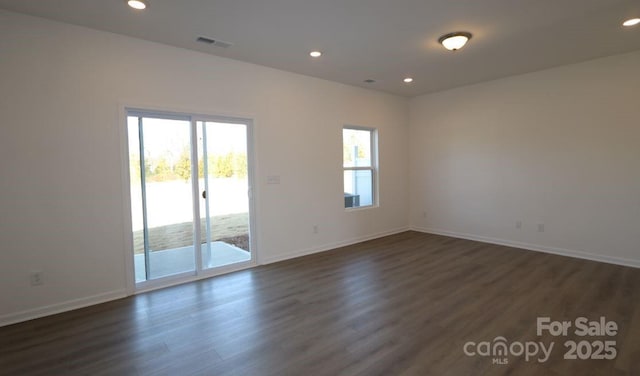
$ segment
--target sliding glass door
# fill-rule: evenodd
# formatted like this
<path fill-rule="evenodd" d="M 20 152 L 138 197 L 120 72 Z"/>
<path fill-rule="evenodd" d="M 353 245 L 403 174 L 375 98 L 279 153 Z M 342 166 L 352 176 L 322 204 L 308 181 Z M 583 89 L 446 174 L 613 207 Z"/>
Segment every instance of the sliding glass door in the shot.
<path fill-rule="evenodd" d="M 200 212 L 201 232 L 206 238 L 201 248 L 203 268 L 211 268 L 250 260 L 249 223 L 249 200 L 247 124 L 198 121 L 197 125 L 199 145 L 198 166 L 202 173 L 200 178 L 201 194 Z"/>
<path fill-rule="evenodd" d="M 241 121 L 217 121 L 192 117 L 129 111 L 127 119 L 128 136 L 133 254 L 136 283 L 172 278 L 186 278 L 232 265 L 251 262 L 250 209 L 249 123 Z"/>

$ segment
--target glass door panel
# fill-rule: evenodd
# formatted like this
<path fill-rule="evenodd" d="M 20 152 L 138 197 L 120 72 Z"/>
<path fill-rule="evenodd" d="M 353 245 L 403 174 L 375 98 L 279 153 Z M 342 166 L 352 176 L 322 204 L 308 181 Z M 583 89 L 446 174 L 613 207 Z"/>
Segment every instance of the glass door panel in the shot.
<path fill-rule="evenodd" d="M 195 271 L 193 198 L 191 158 L 191 120 L 181 120 L 139 116 L 128 116 L 128 123 L 132 221 L 135 275 L 136 283 L 182 273 Z"/>
<path fill-rule="evenodd" d="M 197 131 L 199 143 L 198 162 L 200 197 L 200 220 L 202 245 L 201 246 L 203 269 L 212 268 L 251 260 L 250 238 L 249 197 L 247 131 L 247 125 L 243 124 L 206 121 L 197 121 Z"/>

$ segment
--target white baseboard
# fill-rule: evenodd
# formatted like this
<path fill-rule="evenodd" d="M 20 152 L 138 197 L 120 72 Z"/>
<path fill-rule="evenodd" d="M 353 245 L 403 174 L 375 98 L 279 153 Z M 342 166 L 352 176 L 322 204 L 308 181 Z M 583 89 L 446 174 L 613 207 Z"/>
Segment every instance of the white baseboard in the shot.
<path fill-rule="evenodd" d="M 636 260 L 596 254 L 582 251 L 553 247 L 544 246 L 527 243 L 469 234 L 449 231 L 431 228 L 411 227 L 411 230 L 426 233 L 446 236 L 477 241 L 487 243 L 507 246 L 522 249 L 582 259 L 636 268 L 640 268 L 640 260 Z"/>
<path fill-rule="evenodd" d="M 51 305 L 0 316 L 0 327 L 39 318 L 73 310 L 118 299 L 126 297 L 127 295 L 125 290 L 119 290 L 121 291 L 116 291 L 99 294 L 92 296 L 68 301 Z"/>
<path fill-rule="evenodd" d="M 330 250 L 366 241 L 375 239 L 408 231 L 411 229 L 407 226 L 399 228 L 356 238 L 353 238 L 343 241 L 331 243 L 316 247 L 305 249 L 291 253 L 265 258 L 260 260 L 260 264 L 268 264 L 276 262 L 299 257 Z"/>
<path fill-rule="evenodd" d="M 522 249 L 582 259 L 631 267 L 640 268 L 640 260 L 635 260 L 589 253 L 581 251 L 552 247 L 542 246 L 533 244 L 443 230 L 431 228 L 413 227 L 407 226 L 391 230 L 318 246 L 283 255 L 279 255 L 261 260 L 260 264 L 267 264 L 326 251 L 407 231 L 411 230 L 420 232 L 471 240 L 487 243 L 507 246 Z M 126 297 L 126 290 L 119 290 L 82 298 L 38 308 L 0 316 L 0 327 L 60 313 L 110 301 Z"/>

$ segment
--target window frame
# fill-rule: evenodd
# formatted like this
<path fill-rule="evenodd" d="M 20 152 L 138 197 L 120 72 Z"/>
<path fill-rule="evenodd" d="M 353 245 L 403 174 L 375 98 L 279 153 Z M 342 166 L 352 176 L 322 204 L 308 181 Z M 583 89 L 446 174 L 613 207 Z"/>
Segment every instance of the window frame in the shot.
<path fill-rule="evenodd" d="M 344 125 L 341 130 L 342 148 L 344 152 L 344 130 L 366 131 L 370 133 L 370 156 L 371 162 L 369 166 L 358 166 L 346 167 L 344 164 L 344 154 L 342 158 L 343 180 L 342 185 L 344 194 L 344 173 L 347 171 L 371 171 L 371 177 L 372 203 L 368 205 L 344 207 L 345 211 L 350 211 L 374 208 L 379 207 L 378 182 L 378 131 L 376 128 L 363 126 L 349 125 Z"/>

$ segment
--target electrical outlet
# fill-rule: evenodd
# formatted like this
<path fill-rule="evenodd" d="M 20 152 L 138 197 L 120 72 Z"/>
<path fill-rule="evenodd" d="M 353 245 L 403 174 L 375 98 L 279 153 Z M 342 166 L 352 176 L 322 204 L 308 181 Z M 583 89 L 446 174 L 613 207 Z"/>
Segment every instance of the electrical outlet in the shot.
<path fill-rule="evenodd" d="M 522 227 L 522 221 L 518 220 L 518 222 L 517 220 L 515 226 L 517 229 L 521 229 Z"/>
<path fill-rule="evenodd" d="M 44 284 L 43 275 L 42 271 L 35 271 L 30 273 L 30 282 L 31 286 L 37 286 L 42 285 Z"/>
<path fill-rule="evenodd" d="M 313 228 L 313 232 L 314 234 L 318 234 L 319 231 L 318 226 L 319 225 L 314 225 Z"/>
<path fill-rule="evenodd" d="M 422 216 L 424 218 L 428 217 L 427 216 L 427 212 L 425 211 L 423 211 Z"/>
<path fill-rule="evenodd" d="M 538 223 L 537 230 L 538 228 L 538 232 L 544 232 L 545 228 L 544 230 L 544 224 L 540 223 L 539 225 Z"/>

